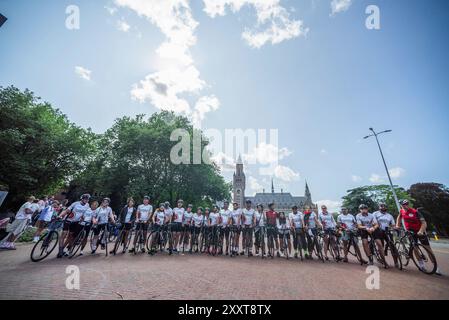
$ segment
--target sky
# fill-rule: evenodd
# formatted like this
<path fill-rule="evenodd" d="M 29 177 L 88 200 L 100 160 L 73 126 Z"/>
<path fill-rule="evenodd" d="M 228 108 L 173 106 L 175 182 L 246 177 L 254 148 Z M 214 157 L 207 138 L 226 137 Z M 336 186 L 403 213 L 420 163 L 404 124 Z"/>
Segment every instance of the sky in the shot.
<path fill-rule="evenodd" d="M 273 177 L 276 191 L 282 190 L 303 196 L 305 181 L 309 184 L 313 199 L 336 210 L 347 190 L 358 186 L 386 183 L 386 175 L 375 141 L 363 139 L 372 127 L 379 131 L 390 129 L 394 131 L 380 137 L 393 182 L 405 188 L 416 182 L 435 182 L 449 184 L 449 147 L 449 107 L 449 43 L 447 39 L 449 2 L 442 0 L 301 0 L 107 0 L 83 1 L 48 0 L 42 1 L 0 0 L 0 12 L 9 19 L 0 29 L 0 86 L 13 85 L 21 89 L 28 88 L 66 114 L 72 122 L 100 133 L 110 127 L 116 118 L 169 110 L 187 116 L 202 130 L 215 129 L 224 133 L 226 129 L 277 129 L 277 144 L 269 140 L 241 153 L 245 162 L 255 160 L 258 164 L 246 164 L 247 196 L 270 188 Z M 365 26 L 367 5 L 377 5 L 380 15 L 380 30 L 369 29 Z M 232 166 L 238 152 L 231 153 L 214 152 L 215 159 L 229 159 L 229 163 L 221 167 L 227 181 L 232 180 Z M 71 5 L 75 5 L 79 12 L 79 30 L 76 26 Z M 262 172 L 259 168 L 269 166 L 269 170 Z"/>

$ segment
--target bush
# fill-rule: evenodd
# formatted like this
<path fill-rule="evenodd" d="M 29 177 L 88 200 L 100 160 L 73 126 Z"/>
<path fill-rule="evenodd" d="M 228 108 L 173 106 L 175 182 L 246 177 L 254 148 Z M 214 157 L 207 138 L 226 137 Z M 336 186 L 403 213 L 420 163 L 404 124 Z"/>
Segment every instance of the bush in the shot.
<path fill-rule="evenodd" d="M 25 231 L 17 240 L 17 242 L 31 242 L 33 239 L 35 233 L 37 229 L 34 227 L 30 227 L 25 230 Z"/>

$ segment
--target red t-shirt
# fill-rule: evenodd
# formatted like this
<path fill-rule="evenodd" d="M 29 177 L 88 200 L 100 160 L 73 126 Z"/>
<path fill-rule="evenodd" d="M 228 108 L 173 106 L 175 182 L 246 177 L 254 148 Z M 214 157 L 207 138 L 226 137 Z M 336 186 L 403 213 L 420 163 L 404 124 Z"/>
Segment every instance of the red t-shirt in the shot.
<path fill-rule="evenodd" d="M 403 219 L 404 223 L 406 229 L 412 231 L 417 232 L 420 230 L 421 226 L 421 219 L 423 219 L 423 217 L 417 210 L 412 208 L 408 208 L 407 210 L 402 209 L 400 210 L 401 218 Z"/>
<path fill-rule="evenodd" d="M 271 210 L 266 212 L 267 221 L 267 225 L 275 226 L 276 224 L 277 213 L 274 211 Z"/>

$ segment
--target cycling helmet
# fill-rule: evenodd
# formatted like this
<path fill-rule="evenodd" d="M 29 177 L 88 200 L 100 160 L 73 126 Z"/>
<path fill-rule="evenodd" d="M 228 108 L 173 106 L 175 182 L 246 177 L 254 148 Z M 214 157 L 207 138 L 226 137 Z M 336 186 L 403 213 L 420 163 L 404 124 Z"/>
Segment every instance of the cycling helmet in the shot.
<path fill-rule="evenodd" d="M 197 210 L 203 211 L 203 208 L 202 207 L 198 207 Z"/>
<path fill-rule="evenodd" d="M 210 209 L 211 208 L 207 207 L 203 210 L 207 211 L 205 210 L 210 211 Z"/>
<path fill-rule="evenodd" d="M 295 204 L 293 207 L 292 205 L 292 210 L 294 210 L 298 209 L 298 208 Z"/>
<path fill-rule="evenodd" d="M 164 205 L 166 208 L 170 207 L 170 202 L 166 201 L 164 204 Z"/>
<path fill-rule="evenodd" d="M 264 208 L 263 204 L 257 204 L 256 208 L 257 206 L 257 208 L 260 207 L 263 209 L 264 209 Z"/>
<path fill-rule="evenodd" d="M 222 203 L 226 204 L 229 204 L 229 201 L 226 200 Z"/>
<path fill-rule="evenodd" d="M 188 204 L 189 209 L 190 208 L 193 208 L 193 205 L 192 204 Z"/>
<path fill-rule="evenodd" d="M 216 205 L 213 205 L 213 209 L 218 209 L 220 208 Z"/>
<path fill-rule="evenodd" d="M 146 195 L 142 198 L 145 200 L 145 199 L 150 200 L 150 196 Z"/>
<path fill-rule="evenodd" d="M 185 202 L 181 199 L 180 198 L 177 202 L 178 204 L 181 203 Z"/>
<path fill-rule="evenodd" d="M 249 204 L 247 203 L 251 204 L 252 202 L 252 201 L 248 199 L 244 202 L 246 203 Z"/>
<path fill-rule="evenodd" d="M 165 207 L 165 203 L 160 203 L 159 208 L 164 208 Z"/>
<path fill-rule="evenodd" d="M 111 200 L 111 199 L 107 197 L 105 197 L 104 199 L 103 197 L 103 202 L 106 201 L 108 201 L 110 204 Z"/>
<path fill-rule="evenodd" d="M 86 193 L 87 194 L 83 194 L 80 198 L 82 200 L 86 199 L 89 200 L 90 200 L 91 197 L 90 194 Z"/>
<path fill-rule="evenodd" d="M 409 201 L 406 199 L 405 199 L 401 201 L 401 205 L 409 205 Z"/>
<path fill-rule="evenodd" d="M 360 205 L 359 206 L 359 210 L 366 209 L 368 209 L 368 206 L 366 204 L 362 204 Z"/>
<path fill-rule="evenodd" d="M 381 202 L 377 205 L 380 207 L 386 207 L 386 203 L 382 202 Z"/>

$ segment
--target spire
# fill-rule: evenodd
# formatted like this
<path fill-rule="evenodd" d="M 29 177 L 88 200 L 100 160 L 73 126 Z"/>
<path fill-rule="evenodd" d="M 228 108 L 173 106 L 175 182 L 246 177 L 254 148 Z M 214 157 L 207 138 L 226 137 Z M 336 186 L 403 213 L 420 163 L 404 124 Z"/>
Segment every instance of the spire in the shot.
<path fill-rule="evenodd" d="M 306 202 L 310 202 L 310 203 L 312 202 L 311 195 L 307 181 L 305 183 L 305 192 Z"/>
<path fill-rule="evenodd" d="M 274 185 L 273 178 L 271 179 L 271 183 L 272 187 L 271 185 L 272 193 L 274 193 Z"/>
<path fill-rule="evenodd" d="M 243 164 L 241 156 L 241 154 L 239 154 L 237 162 L 237 164 Z"/>

